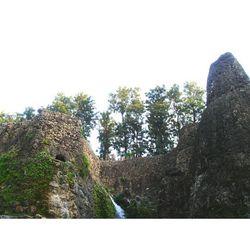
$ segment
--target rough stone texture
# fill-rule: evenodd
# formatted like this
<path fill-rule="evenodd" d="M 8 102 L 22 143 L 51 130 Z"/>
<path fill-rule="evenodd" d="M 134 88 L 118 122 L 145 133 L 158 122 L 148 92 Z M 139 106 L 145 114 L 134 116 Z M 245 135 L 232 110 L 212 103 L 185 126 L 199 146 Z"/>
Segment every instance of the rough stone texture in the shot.
<path fill-rule="evenodd" d="M 220 56 L 218 60 L 211 64 L 208 77 L 207 84 L 207 104 L 216 99 L 222 95 L 236 88 L 240 88 L 250 83 L 249 77 L 246 74 L 244 70 L 237 60 L 232 54 L 228 52 Z"/>
<path fill-rule="evenodd" d="M 208 79 L 208 89 L 211 89 L 211 83 L 213 83 L 212 89 L 208 95 L 208 106 L 203 115 L 197 131 L 194 154 L 191 161 L 192 173 L 194 177 L 191 193 L 190 202 L 190 217 L 249 217 L 250 213 L 250 130 L 249 126 L 250 122 L 250 89 L 248 77 L 235 58 L 230 54 L 225 54 L 218 59 L 211 67 Z"/>
<path fill-rule="evenodd" d="M 188 187 L 190 187 L 189 164 L 193 150 L 193 143 L 196 131 L 196 124 L 192 124 L 182 129 L 180 140 L 177 147 L 171 152 L 165 155 L 161 155 L 153 157 L 136 158 L 136 159 L 120 161 L 105 161 L 101 163 L 101 169 L 100 178 L 103 184 L 112 189 L 112 192 L 116 195 L 125 191 L 129 194 L 130 198 L 136 198 L 137 196 L 148 199 L 159 207 L 157 212 L 159 217 L 183 217 L 187 216 L 189 191 Z"/>
<path fill-rule="evenodd" d="M 250 89 L 248 85 L 240 90 L 229 92 L 221 98 L 219 98 L 210 106 L 206 110 L 203 115 L 198 131 L 196 146 L 197 153 L 194 157 L 193 162 L 195 178 L 195 182 L 193 188 L 193 202 L 191 214 L 195 217 L 246 217 L 250 212 L 249 208 L 250 194 L 250 137 L 250 131 L 249 127 L 250 121 Z"/>
<path fill-rule="evenodd" d="M 167 169 L 171 169 L 172 163 L 175 159 L 175 150 L 171 154 L 152 157 L 135 158 L 135 159 L 119 161 L 102 161 L 101 166 L 100 178 L 101 182 L 111 189 L 114 194 L 118 194 L 124 191 L 128 191 L 132 197 L 139 196 L 149 196 L 154 199 L 157 198 L 157 194 L 159 190 L 159 186 L 163 175 L 164 176 Z"/>
<path fill-rule="evenodd" d="M 98 173 L 99 165 L 99 161 L 90 148 L 87 142 L 82 137 L 80 133 L 80 123 L 74 118 L 59 113 L 49 112 L 43 112 L 32 120 L 23 122 L 1 124 L 0 129 L 0 153 L 7 152 L 13 146 L 18 149 L 19 154 L 18 156 L 19 160 L 25 162 L 28 157 L 31 157 L 40 151 L 46 149 L 54 160 L 54 172 L 53 179 L 49 184 L 50 187 L 47 195 L 48 203 L 48 213 L 49 217 L 64 218 L 90 218 L 94 217 L 93 206 L 94 208 L 93 191 Z M 30 202 L 26 201 L 26 207 L 16 204 L 16 211 L 21 213 L 27 211 L 35 216 L 36 206 L 27 204 Z M 81 172 L 83 167 L 83 154 L 88 158 L 91 167 L 84 177 Z M 61 161 L 56 159 L 59 154 Z"/>
<path fill-rule="evenodd" d="M 66 165 L 61 162 L 56 162 L 56 171 L 53 180 L 50 184 L 51 187 L 50 192 L 48 195 L 49 209 L 49 213 L 51 217 L 60 218 L 90 218 L 94 217 L 93 208 L 93 198 L 92 196 L 94 183 L 91 177 L 86 177 L 86 179 L 82 179 L 77 168 L 73 165 L 69 163 Z M 71 173 L 74 173 L 72 179 L 69 183 L 68 176 L 68 170 L 71 166 Z"/>
<path fill-rule="evenodd" d="M 158 206 L 158 213 L 159 217 L 166 218 L 182 218 L 189 217 L 189 205 L 190 189 L 192 180 L 192 176 L 190 170 L 190 162 L 193 154 L 194 148 L 194 143 L 196 135 L 197 128 L 197 124 L 191 124 L 181 129 L 180 139 L 176 151 L 177 151 L 175 160 L 172 165 L 171 168 L 166 171 L 166 175 L 162 177 L 161 183 L 159 191 Z"/>

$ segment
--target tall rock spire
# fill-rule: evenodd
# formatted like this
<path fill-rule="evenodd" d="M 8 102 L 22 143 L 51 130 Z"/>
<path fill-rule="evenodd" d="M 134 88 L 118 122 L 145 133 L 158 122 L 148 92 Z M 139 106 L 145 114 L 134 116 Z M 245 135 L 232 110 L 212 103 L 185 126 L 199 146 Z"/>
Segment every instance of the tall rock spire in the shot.
<path fill-rule="evenodd" d="M 207 104 L 224 94 L 231 90 L 235 88 L 241 87 L 247 84 L 250 84 L 249 78 L 240 64 L 234 56 L 229 51 L 219 57 L 218 60 L 211 64 L 208 76 L 207 83 Z"/>
<path fill-rule="evenodd" d="M 204 111 L 202 118 L 198 126 L 195 144 L 190 166 L 194 180 L 193 185 L 191 189 L 190 210 L 191 217 L 214 218 L 250 218 L 250 132 L 249 128 L 250 120 L 250 82 L 248 77 L 239 63 L 231 53 L 226 53 L 211 65 L 208 79 L 207 92 L 207 107 Z"/>

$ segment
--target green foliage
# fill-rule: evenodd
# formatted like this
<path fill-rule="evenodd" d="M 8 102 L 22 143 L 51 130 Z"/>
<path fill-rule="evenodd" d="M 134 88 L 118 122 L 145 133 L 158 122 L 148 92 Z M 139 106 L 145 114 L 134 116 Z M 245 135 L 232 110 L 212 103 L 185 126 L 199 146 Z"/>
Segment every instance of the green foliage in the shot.
<path fill-rule="evenodd" d="M 91 166 L 91 164 L 89 158 L 88 159 L 87 155 L 84 154 L 82 157 L 82 167 L 80 169 L 80 174 L 82 178 L 84 178 L 89 175 L 90 170 Z"/>
<path fill-rule="evenodd" d="M 14 147 L 7 152 L 0 154 L 0 186 L 1 190 L 0 195 L 0 214 L 23 214 L 21 213 L 31 214 L 35 212 L 28 209 L 32 206 L 36 206 L 36 212 L 44 216 L 48 210 L 47 194 L 49 189 L 49 183 L 52 179 L 53 175 L 53 160 L 47 151 L 42 151 L 38 153 L 33 157 L 28 158 L 25 162 L 18 160 L 18 152 Z M 26 210 L 24 211 L 17 211 L 15 205 L 17 203 L 22 205 Z"/>
<path fill-rule="evenodd" d="M 83 132 L 84 137 L 86 138 L 90 136 L 90 133 L 92 129 L 96 126 L 97 114 L 95 111 L 95 107 L 94 106 L 95 104 L 93 99 L 89 96 L 83 93 L 80 93 L 74 97 L 74 102 L 76 107 L 73 114 L 74 114 L 75 117 L 79 118 L 82 124 Z"/>
<path fill-rule="evenodd" d="M 35 115 L 35 109 L 32 107 L 29 107 L 25 108 L 25 110 L 22 115 L 23 118 L 24 116 L 24 119 L 29 120 L 31 120 Z"/>
<path fill-rule="evenodd" d="M 21 121 L 25 119 L 27 120 L 31 120 L 35 115 L 35 111 L 33 107 L 27 107 L 23 113 L 8 114 L 3 112 L 0 112 L 0 123 L 7 122 L 17 122 Z"/>
<path fill-rule="evenodd" d="M 45 137 L 45 138 L 42 139 L 42 144 L 45 145 L 49 145 L 50 143 L 49 139 Z"/>
<path fill-rule="evenodd" d="M 170 104 L 167 98 L 167 91 L 165 85 L 161 86 L 157 86 L 153 89 L 146 93 L 147 98 L 146 102 L 147 114 L 148 132 L 149 138 L 149 145 L 148 150 L 152 155 L 156 155 L 165 153 L 169 151 L 173 147 L 173 143 L 171 139 L 170 120 L 169 110 L 170 108 Z"/>
<path fill-rule="evenodd" d="M 73 97 L 69 96 L 69 97 L 64 95 L 63 93 L 58 93 L 51 105 L 50 105 L 46 108 L 51 111 L 64 113 L 65 114 L 71 115 L 78 118 L 81 122 L 82 126 L 81 134 L 86 138 L 90 136 L 90 133 L 92 129 L 96 126 L 97 114 L 95 111 L 95 106 L 94 108 L 95 103 L 91 97 L 83 93 L 80 93 Z"/>
<path fill-rule="evenodd" d="M 134 89 L 125 87 L 119 87 L 116 92 L 117 93 L 111 93 L 110 96 L 109 100 L 110 108 L 113 111 L 121 114 L 123 120 L 125 115 L 125 113 L 127 112 L 128 106 L 131 104 L 131 100 L 135 98 L 133 97 L 136 97 L 138 92 L 138 89 Z"/>
<path fill-rule="evenodd" d="M 198 86 L 196 82 L 186 82 L 184 85 L 184 93 L 185 95 L 183 99 L 183 103 L 185 116 L 187 122 L 191 122 L 195 123 L 199 121 L 205 107 L 204 96 L 204 90 Z"/>
<path fill-rule="evenodd" d="M 72 187 L 74 184 L 75 174 L 71 171 L 69 170 L 67 173 L 67 181 L 70 187 Z"/>
<path fill-rule="evenodd" d="M 83 166 L 88 169 L 90 169 L 91 165 L 90 161 L 87 155 L 84 154 L 82 157 L 83 161 Z"/>
<path fill-rule="evenodd" d="M 183 93 L 180 90 L 180 89 L 179 85 L 175 84 L 167 91 L 167 98 L 169 102 L 170 106 L 169 113 L 170 122 L 169 120 L 171 132 L 171 142 L 172 140 L 175 144 L 176 142 L 176 138 L 179 138 L 181 128 L 185 123 L 185 117 L 183 105 L 183 96 L 182 98 Z"/>
<path fill-rule="evenodd" d="M 0 123 L 13 122 L 14 122 L 18 120 L 19 120 L 19 116 L 18 114 L 12 115 L 2 112 L 0 112 Z"/>
<path fill-rule="evenodd" d="M 99 134 L 98 139 L 100 143 L 100 158 L 106 160 L 108 160 L 111 152 L 111 148 L 113 144 L 114 140 L 115 133 L 114 128 L 115 130 L 115 124 L 116 124 L 114 120 L 111 116 L 111 114 L 108 110 L 107 112 L 103 112 L 100 114 L 99 125 L 99 130 L 98 128 Z"/>
<path fill-rule="evenodd" d="M 134 199 L 132 200 L 131 200 L 130 204 L 126 209 L 127 218 L 157 218 L 157 207 L 148 201 L 141 201 L 139 202 Z"/>
<path fill-rule="evenodd" d="M 146 93 L 147 98 L 146 103 L 149 143 L 148 150 L 151 155 L 163 154 L 169 151 L 177 144 L 179 137 L 181 128 L 188 123 L 194 123 L 199 121 L 205 106 L 204 97 L 204 91 L 194 82 L 188 82 L 184 84 L 183 94 L 180 90 L 179 85 L 175 84 L 167 91 L 165 86 L 158 86 Z"/>
<path fill-rule="evenodd" d="M 145 135 L 145 131 L 143 127 L 144 121 L 144 105 L 141 99 L 140 94 L 140 89 L 136 88 L 119 87 L 115 93 L 110 95 L 109 102 L 111 111 L 121 114 L 121 122 L 116 123 L 115 134 L 114 147 L 117 151 L 120 156 L 125 158 L 132 154 L 135 158 L 136 157 L 142 156 L 145 150 L 145 141 L 144 137 Z"/>
<path fill-rule="evenodd" d="M 72 97 L 68 97 L 66 96 L 62 93 L 58 93 L 52 103 L 52 105 L 48 106 L 48 108 L 50 111 L 59 112 L 66 114 L 72 114 L 75 108 L 75 104 Z"/>
<path fill-rule="evenodd" d="M 147 199 L 145 198 L 141 198 L 137 197 L 136 199 L 130 199 L 130 194 L 128 197 L 125 192 L 121 192 L 123 193 L 118 194 L 115 198 L 116 203 L 123 207 L 124 210 L 127 218 L 157 218 L 157 209 L 156 205 L 151 202 Z"/>
<path fill-rule="evenodd" d="M 107 192 L 103 187 L 98 184 L 95 184 L 93 192 L 94 206 L 94 217 L 97 218 L 115 218 L 115 212 L 116 214 L 115 208 Z"/>

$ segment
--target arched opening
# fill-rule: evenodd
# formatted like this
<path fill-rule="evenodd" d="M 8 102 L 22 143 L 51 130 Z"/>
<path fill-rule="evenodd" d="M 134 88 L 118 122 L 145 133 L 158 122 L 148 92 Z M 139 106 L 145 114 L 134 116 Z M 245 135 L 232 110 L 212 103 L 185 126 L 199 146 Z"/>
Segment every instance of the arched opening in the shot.
<path fill-rule="evenodd" d="M 66 162 L 66 157 L 62 154 L 57 154 L 55 158 L 56 159 L 60 161 Z"/>

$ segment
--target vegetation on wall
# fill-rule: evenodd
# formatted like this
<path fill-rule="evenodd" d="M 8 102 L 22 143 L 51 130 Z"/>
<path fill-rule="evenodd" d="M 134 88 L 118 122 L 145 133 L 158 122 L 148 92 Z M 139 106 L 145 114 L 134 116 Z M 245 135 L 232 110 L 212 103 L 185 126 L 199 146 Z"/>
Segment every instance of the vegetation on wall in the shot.
<path fill-rule="evenodd" d="M 154 204 L 148 199 L 144 197 L 138 197 L 131 199 L 131 195 L 126 194 L 126 192 L 123 192 L 118 194 L 115 198 L 116 203 L 120 205 L 124 210 L 126 215 L 126 218 L 156 218 L 158 217 L 156 204 Z"/>
<path fill-rule="evenodd" d="M 115 218 L 115 208 L 112 202 L 108 193 L 103 187 L 98 184 L 95 184 L 93 192 L 94 206 L 94 217 L 97 218 Z"/>
<path fill-rule="evenodd" d="M 82 178 L 84 178 L 89 175 L 90 170 L 91 166 L 90 160 L 89 159 L 87 155 L 85 153 L 82 157 L 82 166 L 80 168 L 80 173 Z"/>
<path fill-rule="evenodd" d="M 20 160 L 17 149 L 13 147 L 8 152 L 0 154 L 0 186 L 1 190 L 0 195 L 0 214 L 6 214 L 22 215 L 26 214 L 29 215 L 40 214 L 46 216 L 48 209 L 47 195 L 49 188 L 49 183 L 52 179 L 53 175 L 53 160 L 47 151 L 42 151 L 24 161 Z"/>

